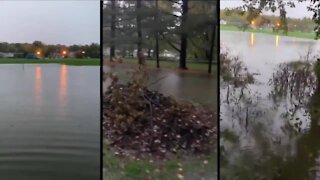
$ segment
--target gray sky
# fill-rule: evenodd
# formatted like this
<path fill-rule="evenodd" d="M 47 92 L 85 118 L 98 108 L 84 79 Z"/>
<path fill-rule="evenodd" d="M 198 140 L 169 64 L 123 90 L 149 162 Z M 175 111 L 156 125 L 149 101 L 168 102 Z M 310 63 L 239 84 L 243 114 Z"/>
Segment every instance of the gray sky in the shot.
<path fill-rule="evenodd" d="M 308 11 L 307 12 L 307 7 L 310 3 L 310 1 L 306 1 L 308 2 L 304 2 L 300 3 L 296 2 L 296 7 L 294 8 L 286 8 L 287 10 L 287 17 L 300 18 L 307 17 L 312 18 L 313 13 Z M 243 4 L 242 0 L 220 0 L 220 9 L 223 9 L 227 7 L 235 7 L 243 5 Z M 272 15 L 279 15 L 279 11 L 274 12 L 276 13 L 266 12 L 265 13 L 265 14 Z"/>
<path fill-rule="evenodd" d="M 100 2 L 96 0 L 80 1 L 39 1 L 36 0 L 32 1 L 0 1 L 0 42 L 32 42 L 36 40 L 39 40 L 47 44 L 63 44 L 67 45 L 76 44 L 88 44 L 93 42 L 98 43 L 100 42 Z"/>

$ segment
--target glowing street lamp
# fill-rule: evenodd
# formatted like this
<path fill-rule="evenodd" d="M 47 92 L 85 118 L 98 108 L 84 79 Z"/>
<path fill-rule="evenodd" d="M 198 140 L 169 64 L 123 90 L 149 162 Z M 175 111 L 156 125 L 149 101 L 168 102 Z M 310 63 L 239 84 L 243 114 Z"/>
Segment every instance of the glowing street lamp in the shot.
<path fill-rule="evenodd" d="M 278 28 L 280 25 L 280 23 L 277 23 Z"/>
<path fill-rule="evenodd" d="M 83 51 L 80 53 L 85 54 L 85 51 Z"/>
<path fill-rule="evenodd" d="M 39 51 L 37 51 L 36 54 L 39 55 L 42 53 Z"/>
<path fill-rule="evenodd" d="M 252 20 L 251 23 L 253 25 L 256 23 Z"/>
<path fill-rule="evenodd" d="M 67 51 L 65 50 L 63 50 L 62 54 L 65 55 L 67 54 Z"/>

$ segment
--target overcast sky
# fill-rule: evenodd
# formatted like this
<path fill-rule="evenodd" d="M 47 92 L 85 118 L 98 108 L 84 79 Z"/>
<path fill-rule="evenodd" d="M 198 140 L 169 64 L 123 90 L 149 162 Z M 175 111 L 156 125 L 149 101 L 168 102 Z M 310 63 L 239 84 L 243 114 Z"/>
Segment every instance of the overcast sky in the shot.
<path fill-rule="evenodd" d="M 63 44 L 67 45 L 76 44 L 88 44 L 93 42 L 100 43 L 100 2 L 96 0 L 80 1 L 39 1 L 35 0 L 33 1 L 0 1 L 0 42 L 15 42 L 20 43 L 27 42 L 31 42 L 38 40 L 48 44 Z"/>
<path fill-rule="evenodd" d="M 306 1 L 306 2 L 299 3 L 297 2 L 295 8 L 286 8 L 287 10 L 287 17 L 300 18 L 307 17 L 312 18 L 313 13 L 308 11 L 307 12 L 307 7 L 310 3 L 310 1 Z M 242 0 L 220 0 L 220 9 L 223 9 L 227 7 L 237 7 L 243 5 L 243 4 Z M 274 13 L 268 12 L 264 14 L 275 15 L 279 15 L 279 11 L 277 11 Z"/>

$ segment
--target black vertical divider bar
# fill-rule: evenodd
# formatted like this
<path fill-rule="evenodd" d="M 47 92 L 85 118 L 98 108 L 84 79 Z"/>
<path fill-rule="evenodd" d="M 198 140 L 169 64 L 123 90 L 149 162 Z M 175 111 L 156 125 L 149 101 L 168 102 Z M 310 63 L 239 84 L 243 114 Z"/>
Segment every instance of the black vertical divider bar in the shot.
<path fill-rule="evenodd" d="M 217 99 L 218 99 L 217 118 L 217 143 L 217 175 L 219 180 L 220 178 L 220 0 L 217 0 L 217 5 L 216 9 L 217 13 L 217 56 L 218 61 L 217 65 L 217 69 L 218 75 L 217 73 L 218 82 L 217 86 L 218 90 L 217 89 L 218 94 Z"/>
<path fill-rule="evenodd" d="M 103 83 L 103 1 L 101 0 L 99 0 L 100 4 L 99 3 L 100 19 L 100 179 L 102 180 L 103 178 L 103 126 L 102 128 L 103 122 Z"/>

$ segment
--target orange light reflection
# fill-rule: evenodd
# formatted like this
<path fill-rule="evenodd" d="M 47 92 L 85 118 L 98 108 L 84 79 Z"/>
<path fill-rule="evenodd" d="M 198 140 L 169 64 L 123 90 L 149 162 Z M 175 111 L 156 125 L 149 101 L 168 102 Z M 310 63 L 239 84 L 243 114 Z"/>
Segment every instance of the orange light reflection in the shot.
<path fill-rule="evenodd" d="M 38 110 L 41 106 L 41 102 L 42 88 L 42 71 L 40 66 L 37 66 L 35 70 L 35 99 L 36 107 Z"/>
<path fill-rule="evenodd" d="M 64 63 L 62 66 L 61 64 L 60 77 L 60 83 L 59 96 L 61 105 L 63 105 L 63 108 L 66 104 L 67 92 L 68 81 L 67 80 L 67 67 Z"/>
<path fill-rule="evenodd" d="M 254 33 L 251 33 L 250 42 L 251 47 L 255 46 L 254 45 Z"/>

